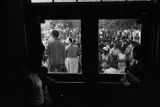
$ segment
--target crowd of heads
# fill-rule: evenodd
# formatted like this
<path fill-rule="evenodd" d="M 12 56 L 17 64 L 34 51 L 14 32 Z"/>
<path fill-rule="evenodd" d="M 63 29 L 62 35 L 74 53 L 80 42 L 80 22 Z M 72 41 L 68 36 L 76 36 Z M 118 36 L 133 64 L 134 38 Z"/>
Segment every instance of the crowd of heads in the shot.
<path fill-rule="evenodd" d="M 122 51 L 124 52 L 125 51 L 125 47 L 124 49 L 122 48 L 123 46 L 126 47 L 131 44 L 135 46 L 136 45 L 140 45 L 141 43 L 140 41 L 141 37 L 140 33 L 136 33 L 138 34 L 134 36 L 132 33 L 123 34 L 123 30 L 122 32 L 121 30 L 119 34 L 111 35 L 107 34 L 107 32 L 105 32 L 99 33 L 99 46 L 103 46 L 103 47 L 107 45 L 108 45 L 112 48 L 113 47 L 118 48 Z M 102 52 L 102 49 L 101 50 Z"/>
<path fill-rule="evenodd" d="M 114 48 L 114 49 L 118 50 L 118 53 L 120 53 L 124 55 L 125 55 L 125 60 L 128 60 L 130 62 L 134 59 L 140 59 L 140 57 L 142 57 L 141 40 L 141 31 L 139 30 L 128 30 L 128 32 L 126 33 L 127 30 L 123 30 L 119 31 L 117 31 L 118 33 L 113 34 L 115 35 L 111 35 L 107 32 L 103 31 L 99 32 L 99 43 L 98 41 L 99 49 L 99 61 L 101 65 L 103 63 L 106 62 L 106 61 L 102 59 L 102 57 L 103 54 L 108 56 L 112 56 L 112 53 L 111 55 L 110 50 Z M 109 64 L 111 64 L 111 62 L 107 63 Z M 105 48 L 110 47 L 107 49 Z M 109 65 L 109 66 L 110 67 L 112 65 Z M 136 32 L 138 33 L 135 33 Z"/>

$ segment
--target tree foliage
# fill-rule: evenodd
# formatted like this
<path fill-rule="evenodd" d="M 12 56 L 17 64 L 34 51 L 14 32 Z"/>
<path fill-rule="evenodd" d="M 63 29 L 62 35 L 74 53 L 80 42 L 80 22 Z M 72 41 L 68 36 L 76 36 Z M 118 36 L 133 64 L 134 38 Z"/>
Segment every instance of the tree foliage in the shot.
<path fill-rule="evenodd" d="M 67 28 L 68 27 L 72 29 L 76 27 L 80 27 L 79 28 L 81 27 L 81 23 L 80 20 L 52 20 L 51 25 L 53 26 L 60 23 L 63 24 L 64 28 Z M 53 28 L 53 27 L 52 26 L 52 28 Z"/>
<path fill-rule="evenodd" d="M 109 31 L 121 30 L 130 29 L 138 29 L 139 27 L 138 23 L 137 25 L 137 20 L 135 19 L 126 19 L 128 20 L 124 19 L 116 19 L 112 20 L 100 20 L 99 26 L 100 28 L 104 28 L 108 30 Z"/>

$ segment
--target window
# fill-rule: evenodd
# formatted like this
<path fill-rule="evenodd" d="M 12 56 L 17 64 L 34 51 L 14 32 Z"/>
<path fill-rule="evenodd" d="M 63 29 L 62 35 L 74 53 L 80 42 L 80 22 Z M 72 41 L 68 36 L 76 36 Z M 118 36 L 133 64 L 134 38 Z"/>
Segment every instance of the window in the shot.
<path fill-rule="evenodd" d="M 105 1 L 109 1 L 107 2 L 114 1 L 127 1 L 125 0 L 102 0 L 102 2 Z"/>
<path fill-rule="evenodd" d="M 105 19 L 101 19 L 100 21 L 99 19 L 99 40 L 98 45 L 99 65 L 99 73 L 108 74 L 124 74 L 125 72 L 126 66 L 130 66 L 134 67 L 137 62 L 140 59 L 136 59 L 134 54 L 134 49 L 136 49 L 140 44 L 141 46 L 141 29 L 142 25 L 137 23 L 137 19 L 113 19 L 109 20 Z"/>
<path fill-rule="evenodd" d="M 150 0 L 126 0 L 129 1 L 152 1 Z"/>
<path fill-rule="evenodd" d="M 46 50 L 44 54 L 44 59 L 42 63 L 43 65 L 49 68 L 49 72 L 56 73 L 82 73 L 82 65 L 81 61 L 82 57 L 81 50 L 81 21 L 79 20 L 45 20 L 45 22 L 41 24 L 41 36 L 42 42 L 45 47 Z M 57 30 L 59 33 L 58 39 L 57 39 L 54 37 L 55 33 L 53 35 L 53 31 Z"/>
<path fill-rule="evenodd" d="M 51 0 L 31 0 L 32 3 L 51 3 L 53 1 Z"/>
<path fill-rule="evenodd" d="M 31 0 L 32 3 L 48 3 L 57 2 L 55 3 L 62 2 L 112 2 L 125 1 L 152 1 L 150 0 Z"/>
<path fill-rule="evenodd" d="M 100 2 L 102 0 L 78 0 L 78 2 Z"/>
<path fill-rule="evenodd" d="M 42 42 L 46 48 L 46 51 L 50 39 L 52 41 L 52 34 L 53 29 L 59 30 L 60 35 L 60 39 L 65 37 L 61 35 L 72 35 L 72 32 L 78 30 L 79 33 L 77 37 L 80 46 L 79 47 L 80 52 L 79 56 L 79 67 L 78 72 L 74 73 L 70 73 L 66 68 L 66 64 L 58 68 L 58 67 L 53 70 L 49 64 L 49 57 L 45 52 L 44 56 L 44 60 L 42 62 L 43 66 L 47 66 L 49 69 L 49 75 L 58 78 L 59 80 L 63 79 L 68 81 L 78 80 L 78 81 L 83 79 L 87 81 L 93 79 L 97 81 L 120 81 L 122 76 L 126 75 L 125 71 L 128 63 L 126 63 L 125 57 L 127 56 L 124 50 L 122 52 L 125 41 L 120 40 L 122 48 L 119 49 L 117 64 L 105 60 L 109 57 L 106 54 L 107 47 L 105 41 L 106 35 L 135 35 L 134 38 L 131 36 L 127 39 L 137 43 L 143 46 L 145 46 L 144 42 L 146 42 L 146 34 L 144 34 L 145 28 L 147 25 L 144 24 L 143 15 L 148 18 L 149 9 L 153 9 L 152 8 L 150 4 L 146 2 L 142 3 L 138 2 L 134 3 L 129 3 L 129 1 L 125 3 L 125 8 L 123 3 L 103 3 L 110 0 L 97 0 L 90 4 L 90 0 L 85 1 L 86 5 L 82 5 L 84 0 L 76 0 L 77 4 L 73 2 L 65 3 L 69 5 L 53 5 L 55 4 L 50 5 L 42 6 L 41 5 L 33 6 L 31 10 L 34 10 L 41 13 L 37 15 L 42 16 L 42 19 L 46 21 L 41 24 L 41 37 L 39 42 Z M 131 57 L 128 61 L 130 65 L 136 64 L 138 62 Z M 109 37 L 113 39 L 110 41 L 117 41 L 118 37 L 111 36 Z M 141 23 L 143 23 L 143 34 L 141 31 L 142 24 L 136 21 L 140 19 Z M 63 0 L 59 1 L 53 0 L 53 2 L 56 2 L 60 4 L 59 2 L 63 4 Z M 83 51 L 83 64 L 81 60 L 82 56 L 82 49 Z M 135 6 L 137 9 L 137 11 L 132 11 Z M 70 27 L 73 25 L 80 26 L 76 28 L 74 27 Z M 62 42 L 66 42 L 66 36 L 65 39 L 62 39 Z M 125 36 L 118 36 L 121 38 L 125 38 Z M 81 50 L 81 44 L 83 42 L 83 47 Z M 30 15 L 31 11 L 26 12 Z M 40 31 L 37 27 L 38 31 L 36 32 L 40 33 Z M 115 66 L 116 64 L 116 68 L 112 67 L 110 66 Z M 126 18 L 133 18 L 131 19 L 124 19 Z M 141 33 L 143 37 L 141 40 Z M 139 19 L 133 19 L 137 17 Z M 82 63 L 83 65 L 83 71 L 82 68 Z M 30 52 L 32 55 L 32 50 Z M 130 30 L 134 30 L 134 32 Z M 93 45 L 89 43 L 93 43 Z M 144 15 L 147 14 L 147 16 Z M 27 28 L 30 29 L 30 27 Z M 39 27 L 39 22 L 38 25 Z M 82 32 L 81 31 L 82 27 Z M 123 49 L 126 50 L 128 49 Z"/>
<path fill-rule="evenodd" d="M 103 3 L 103 1 L 105 2 L 116 1 L 114 2 L 121 1 L 152 1 L 150 0 L 102 0 Z"/>
<path fill-rule="evenodd" d="M 76 2 L 76 0 L 54 0 L 54 2 Z"/>

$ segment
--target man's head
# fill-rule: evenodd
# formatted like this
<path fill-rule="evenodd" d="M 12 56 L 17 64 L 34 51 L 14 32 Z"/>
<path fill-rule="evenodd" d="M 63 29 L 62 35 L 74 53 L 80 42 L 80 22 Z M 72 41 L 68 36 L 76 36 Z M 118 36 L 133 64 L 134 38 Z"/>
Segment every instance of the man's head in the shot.
<path fill-rule="evenodd" d="M 58 38 L 59 36 L 59 31 L 55 30 L 53 30 L 52 33 L 52 37 L 54 38 Z"/>

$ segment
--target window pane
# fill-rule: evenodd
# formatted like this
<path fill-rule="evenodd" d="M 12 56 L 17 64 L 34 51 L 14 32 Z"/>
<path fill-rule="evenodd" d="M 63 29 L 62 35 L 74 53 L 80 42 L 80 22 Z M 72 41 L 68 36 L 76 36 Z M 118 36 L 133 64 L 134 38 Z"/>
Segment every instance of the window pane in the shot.
<path fill-rule="evenodd" d="M 152 1 L 150 0 L 126 0 L 129 1 Z"/>
<path fill-rule="evenodd" d="M 43 3 L 52 2 L 52 0 L 31 0 L 32 3 Z"/>
<path fill-rule="evenodd" d="M 102 0 L 102 2 L 105 1 L 109 1 L 107 2 L 114 1 L 126 1 L 124 0 Z"/>
<path fill-rule="evenodd" d="M 107 2 L 114 1 L 152 1 L 150 0 L 101 0 L 104 1 L 109 1 Z"/>
<path fill-rule="evenodd" d="M 76 2 L 76 0 L 54 0 L 54 2 Z"/>
<path fill-rule="evenodd" d="M 72 20 L 72 19 L 70 20 L 45 20 L 45 22 L 43 23 L 41 23 L 41 38 L 42 42 L 45 47 L 45 51 L 43 56 L 42 66 L 46 66 L 49 70 L 50 73 L 59 73 L 64 74 L 68 73 L 81 74 L 82 72 L 82 60 L 81 41 L 81 20 L 76 20 L 78 19 Z"/>
<path fill-rule="evenodd" d="M 78 2 L 100 2 L 102 0 L 78 0 Z"/>
<path fill-rule="evenodd" d="M 133 71 L 136 69 L 135 66 L 139 66 L 136 62 L 140 61 L 141 58 L 142 60 L 142 51 L 144 51 L 140 48 L 141 46 L 141 30 L 142 24 L 138 24 L 137 21 L 137 19 L 115 19 L 111 20 L 103 19 L 104 20 L 99 20 L 99 31 L 98 48 L 99 68 L 99 73 L 106 74 L 123 74 L 125 73 L 125 69 L 129 67 L 130 68 L 134 68 L 132 69 Z"/>

